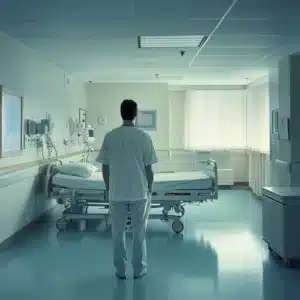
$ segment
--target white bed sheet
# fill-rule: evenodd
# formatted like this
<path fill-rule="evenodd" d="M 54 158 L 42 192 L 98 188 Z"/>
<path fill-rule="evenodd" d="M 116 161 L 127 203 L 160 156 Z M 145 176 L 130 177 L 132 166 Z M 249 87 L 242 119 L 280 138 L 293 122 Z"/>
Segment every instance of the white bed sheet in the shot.
<path fill-rule="evenodd" d="M 203 172 L 199 171 L 195 171 L 193 172 L 162 173 L 156 173 L 154 183 L 154 191 L 158 191 L 191 190 L 206 190 L 212 188 L 212 179 L 208 175 Z M 67 175 L 59 173 L 54 176 L 52 180 L 52 183 L 57 186 L 73 189 L 84 190 L 104 190 L 105 186 L 101 172 L 95 172 L 92 176 L 88 178 L 84 178 Z"/>

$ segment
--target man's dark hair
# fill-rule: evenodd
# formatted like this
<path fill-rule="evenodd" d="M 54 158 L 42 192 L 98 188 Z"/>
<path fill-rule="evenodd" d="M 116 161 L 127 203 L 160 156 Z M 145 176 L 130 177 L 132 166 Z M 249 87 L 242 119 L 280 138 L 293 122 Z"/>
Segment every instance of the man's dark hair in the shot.
<path fill-rule="evenodd" d="M 121 104 L 121 109 L 120 107 L 121 115 L 122 119 L 125 121 L 133 121 L 137 115 L 137 103 L 134 101 L 129 99 L 125 99 Z"/>

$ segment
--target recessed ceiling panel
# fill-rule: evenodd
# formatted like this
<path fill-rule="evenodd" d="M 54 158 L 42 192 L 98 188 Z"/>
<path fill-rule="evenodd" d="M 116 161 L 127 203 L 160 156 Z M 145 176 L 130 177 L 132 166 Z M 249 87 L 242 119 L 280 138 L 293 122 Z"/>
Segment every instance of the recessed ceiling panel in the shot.
<path fill-rule="evenodd" d="M 232 2 L 232 0 L 185 0 L 186 1 L 178 0 L 151 0 L 153 1 L 145 0 L 136 0 L 134 5 L 136 14 L 141 18 L 145 18 L 170 19 L 181 17 L 184 22 L 187 18 L 194 19 L 220 19 L 227 9 Z"/>
<path fill-rule="evenodd" d="M 194 61 L 193 66 L 196 67 L 224 67 L 228 68 L 241 67 L 246 67 L 250 65 L 258 59 L 254 58 L 239 58 L 241 57 L 236 58 L 232 57 L 233 58 L 213 58 L 199 57 Z"/>
<path fill-rule="evenodd" d="M 264 35 L 294 35 L 299 34 L 299 31 L 296 25 L 300 25 L 300 19 L 291 21 L 287 23 L 285 20 L 251 20 L 247 19 L 241 20 L 234 20 L 226 19 L 222 24 L 220 28 L 217 33 L 220 34 L 254 34 L 259 35 L 257 34 Z"/>
<path fill-rule="evenodd" d="M 237 19 L 241 18 L 250 19 L 283 20 L 299 19 L 300 4 L 300 1 L 290 0 L 258 0 L 244 1 L 240 0 L 237 4 L 232 12 L 228 18 L 233 18 Z"/>
<path fill-rule="evenodd" d="M 251 49 L 260 48 L 276 48 L 283 45 L 288 44 L 297 40 L 300 40 L 300 35 L 298 36 L 285 35 L 283 36 L 277 34 L 275 35 L 255 34 L 251 34 L 248 33 L 244 34 L 216 34 L 212 37 L 206 47 L 212 47 L 233 48 L 231 47 L 242 49 L 247 48 Z"/>
<path fill-rule="evenodd" d="M 258 48 L 260 47 L 252 48 L 246 48 L 248 47 L 240 48 L 232 46 L 222 47 L 223 46 L 217 47 L 212 47 L 208 46 L 204 47 L 200 54 L 202 55 L 221 56 L 227 57 L 228 56 L 233 56 L 237 57 L 242 56 L 240 57 L 253 56 L 259 56 L 267 54 L 272 48 L 264 47 Z"/>
<path fill-rule="evenodd" d="M 45 21 L 54 23 L 57 21 L 64 21 L 66 24 L 71 21 L 83 22 L 87 20 L 97 20 L 101 23 L 101 20 L 115 20 L 128 18 L 134 16 L 133 5 L 133 0 L 124 0 L 120 1 L 116 0 L 100 0 L 102 1 L 94 0 L 87 1 L 69 0 L 53 0 L 49 1 L 37 0 L 15 0 L 10 3 L 0 10 L 0 24 L 7 23 L 21 23 L 27 20 Z"/>
<path fill-rule="evenodd" d="M 82 40 L 89 39 L 96 39 L 98 40 L 112 38 L 124 38 L 129 37 L 136 38 L 139 36 L 155 36 L 162 35 L 166 36 L 183 35 L 206 35 L 210 33 L 216 25 L 216 21 L 212 20 L 198 21 L 198 26 L 194 26 L 192 22 L 186 22 L 183 24 L 174 21 L 170 23 L 167 19 L 160 22 L 138 20 L 133 18 L 129 20 L 120 19 L 108 21 L 91 19 L 82 21 L 76 20 L 71 20 L 39 21 L 17 22 L 14 24 L 0 24 L 0 29 L 17 38 L 50 38 L 73 39 L 78 39 Z"/>

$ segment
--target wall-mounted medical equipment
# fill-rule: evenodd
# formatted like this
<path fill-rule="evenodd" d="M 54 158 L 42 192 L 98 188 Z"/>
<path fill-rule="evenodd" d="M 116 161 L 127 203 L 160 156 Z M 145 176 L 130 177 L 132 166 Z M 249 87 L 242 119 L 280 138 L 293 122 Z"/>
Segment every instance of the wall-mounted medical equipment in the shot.
<path fill-rule="evenodd" d="M 42 134 L 40 135 L 47 134 L 49 132 L 51 125 L 50 120 L 48 119 L 42 119 L 41 121 L 37 123 L 36 130 L 36 134 Z"/>
<path fill-rule="evenodd" d="M 88 144 L 92 144 L 95 140 L 95 132 L 94 128 L 93 128 L 89 125 L 85 130 L 85 142 Z"/>
<path fill-rule="evenodd" d="M 58 156 L 57 150 L 53 139 L 53 130 L 55 125 L 53 121 L 52 120 L 51 115 L 47 113 L 46 115 L 46 119 L 45 119 L 42 121 L 46 124 L 47 130 L 47 131 L 45 134 L 46 142 L 46 146 L 48 150 L 48 157 L 50 157 L 51 156 L 53 151 L 55 152 L 55 156 L 57 160 Z"/>
<path fill-rule="evenodd" d="M 58 154 L 53 138 L 53 134 L 54 124 L 50 115 L 50 114 L 46 113 L 46 118 L 41 120 L 38 122 L 36 122 L 36 147 L 42 149 L 42 155 L 44 159 L 48 159 L 48 158 L 52 157 L 54 151 L 55 158 L 58 159 Z"/>
<path fill-rule="evenodd" d="M 31 119 L 26 119 L 24 123 L 25 123 L 24 130 L 26 135 L 28 136 L 32 136 L 36 134 L 36 132 L 37 128 L 36 130 L 37 125 L 35 121 Z"/>
<path fill-rule="evenodd" d="M 68 136 L 63 139 L 63 142 L 65 146 L 72 144 L 74 145 L 76 142 L 76 138 L 75 134 L 80 126 L 78 125 L 78 121 L 75 119 L 69 116 L 67 122 Z"/>
<path fill-rule="evenodd" d="M 138 112 L 135 124 L 136 124 L 136 127 L 146 130 L 151 131 L 156 131 L 157 127 L 157 111 L 155 110 L 142 110 Z"/>
<path fill-rule="evenodd" d="M 26 149 L 31 148 L 33 149 L 42 147 L 40 143 L 38 143 L 39 139 L 39 135 L 37 133 L 37 127 L 38 123 L 33 120 L 33 118 L 27 118 L 24 120 L 24 124 L 25 142 L 25 147 Z"/>
<path fill-rule="evenodd" d="M 11 90 L 4 87 L 0 86 L 0 111 L 1 115 L 0 130 L 0 157 L 7 157 L 17 155 L 24 149 L 24 135 L 23 128 L 24 130 L 23 117 L 23 96 L 19 92 L 15 90 Z"/>
<path fill-rule="evenodd" d="M 93 142 L 94 144 L 95 138 L 95 132 L 94 128 L 90 125 L 88 125 L 87 128 L 84 129 L 83 136 L 83 140 L 85 147 L 85 148 L 82 154 L 82 158 L 81 161 L 84 162 L 90 162 L 90 155 L 94 150 L 92 147 Z"/>
<path fill-rule="evenodd" d="M 32 148 L 42 148 L 42 154 L 43 158 L 49 158 L 54 149 L 57 157 L 56 149 L 52 137 L 52 130 L 54 126 L 52 122 L 49 114 L 47 114 L 45 119 L 42 119 L 38 121 L 33 120 L 33 118 L 28 118 L 24 121 L 24 125 L 25 137 L 26 145 Z M 48 155 L 45 155 L 45 153 L 48 149 Z"/>
<path fill-rule="evenodd" d="M 74 118 L 69 117 L 68 120 L 68 124 L 69 134 L 71 138 L 75 133 L 76 131 L 76 120 L 72 119 Z"/>
<path fill-rule="evenodd" d="M 79 122 L 81 127 L 85 128 L 86 126 L 86 118 L 87 114 L 86 109 L 80 108 L 79 109 Z"/>

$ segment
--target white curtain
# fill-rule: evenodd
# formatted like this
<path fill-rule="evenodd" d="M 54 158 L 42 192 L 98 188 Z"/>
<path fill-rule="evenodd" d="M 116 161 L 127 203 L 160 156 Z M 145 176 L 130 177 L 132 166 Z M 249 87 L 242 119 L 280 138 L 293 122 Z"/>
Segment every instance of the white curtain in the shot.
<path fill-rule="evenodd" d="M 243 149 L 247 148 L 246 129 L 246 102 L 245 91 L 241 90 L 202 90 L 200 91 L 188 91 L 185 104 L 185 146 L 187 149 L 202 150 L 220 150 Z"/>
<path fill-rule="evenodd" d="M 251 85 L 247 90 L 247 146 L 249 150 L 249 184 L 251 188 L 257 195 L 261 196 L 261 188 L 270 184 L 271 168 L 269 159 L 270 143 L 270 125 L 269 100 L 269 86 L 267 82 L 265 83 Z"/>
<path fill-rule="evenodd" d="M 269 90 L 268 83 L 264 83 L 266 84 L 254 85 L 247 89 L 247 148 L 251 150 L 260 152 L 265 153 L 269 153 L 270 147 L 270 125 L 269 100 Z"/>

